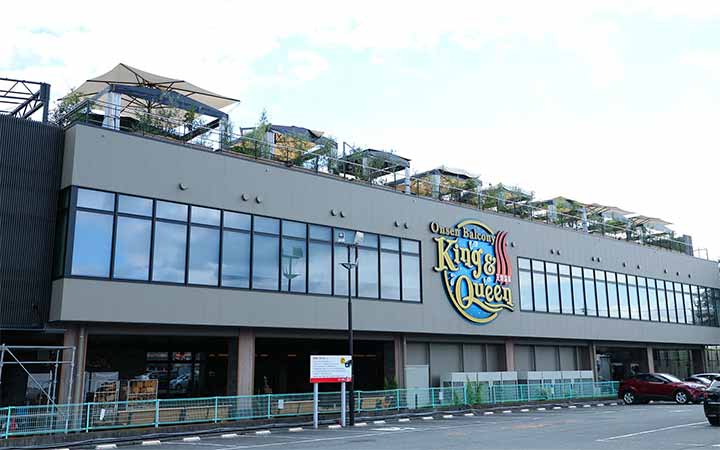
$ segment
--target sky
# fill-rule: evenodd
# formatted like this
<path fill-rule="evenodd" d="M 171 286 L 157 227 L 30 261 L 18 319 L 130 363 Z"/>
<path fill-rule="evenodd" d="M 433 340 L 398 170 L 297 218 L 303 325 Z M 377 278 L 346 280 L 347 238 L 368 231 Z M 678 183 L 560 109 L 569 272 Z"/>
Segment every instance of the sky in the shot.
<path fill-rule="evenodd" d="M 259 2 L 206 1 L 141 2 L 126 0 L 112 6 L 96 2 L 68 1 L 10 2 L 4 5 L 0 28 L 0 76 L 50 82 L 54 98 L 123 62 L 153 73 L 182 78 L 200 86 L 242 101 L 229 111 L 235 125 L 253 126 L 264 108 L 272 123 L 323 130 L 341 142 L 393 151 L 412 160 L 413 172 L 444 165 L 478 173 L 484 184 L 503 182 L 534 191 L 539 199 L 560 195 L 588 203 L 610 204 L 643 215 L 664 218 L 680 234 L 692 234 L 696 248 L 707 248 L 711 259 L 720 257 L 718 190 L 718 120 L 720 116 L 720 1 L 479 1 L 412 2 L 367 0 L 362 2 L 315 1 Z"/>

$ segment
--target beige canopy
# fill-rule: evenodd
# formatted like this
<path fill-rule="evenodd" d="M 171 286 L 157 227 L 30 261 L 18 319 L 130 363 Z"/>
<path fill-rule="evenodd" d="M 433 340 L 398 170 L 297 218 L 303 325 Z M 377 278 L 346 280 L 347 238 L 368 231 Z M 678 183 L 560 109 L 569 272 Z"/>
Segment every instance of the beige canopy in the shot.
<path fill-rule="evenodd" d="M 92 96 L 102 91 L 112 84 L 118 85 L 139 86 L 176 92 L 204 104 L 218 109 L 223 108 L 239 101 L 239 100 L 211 92 L 183 80 L 154 74 L 120 63 L 107 73 L 88 80 L 75 90 L 84 96 Z"/>

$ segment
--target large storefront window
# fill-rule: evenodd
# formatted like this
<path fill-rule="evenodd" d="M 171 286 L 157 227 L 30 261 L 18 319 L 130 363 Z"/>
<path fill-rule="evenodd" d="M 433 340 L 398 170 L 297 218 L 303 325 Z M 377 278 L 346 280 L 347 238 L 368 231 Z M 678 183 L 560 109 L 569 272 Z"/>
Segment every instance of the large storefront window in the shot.
<path fill-rule="evenodd" d="M 347 260 L 347 245 L 337 242 L 340 232 L 344 233 L 346 243 L 354 241 L 355 231 L 259 216 L 121 194 L 116 194 L 80 188 L 68 188 L 62 195 L 66 202 L 59 209 L 59 218 L 67 229 L 57 235 L 57 246 L 60 251 L 54 273 L 57 277 L 73 276 L 252 289 L 328 295 L 346 296 L 348 291 L 348 271 L 339 264 Z M 351 293 L 362 298 L 421 302 L 421 250 L 419 241 L 366 233 L 364 240 L 350 257 L 360 262 L 353 272 Z"/>
<path fill-rule="evenodd" d="M 720 290 L 689 285 L 668 281 L 553 263 L 519 257 L 518 262 L 520 310 L 629 319 L 636 320 L 712 326 L 719 327 L 720 301 Z"/>

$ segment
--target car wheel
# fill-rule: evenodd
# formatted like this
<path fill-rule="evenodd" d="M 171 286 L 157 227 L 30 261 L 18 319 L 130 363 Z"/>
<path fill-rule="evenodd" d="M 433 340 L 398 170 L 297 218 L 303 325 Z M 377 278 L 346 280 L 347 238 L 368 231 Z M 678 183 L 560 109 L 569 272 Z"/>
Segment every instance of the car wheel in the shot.
<path fill-rule="evenodd" d="M 707 419 L 710 425 L 713 426 L 720 426 L 720 417 L 707 417 Z"/>
<path fill-rule="evenodd" d="M 633 392 L 628 391 L 623 394 L 623 401 L 626 405 L 630 405 L 635 403 L 636 402 L 636 398 Z"/>
<path fill-rule="evenodd" d="M 690 399 L 690 398 L 689 394 L 685 391 L 681 390 L 675 392 L 674 399 L 678 404 L 685 404 L 689 403 Z"/>

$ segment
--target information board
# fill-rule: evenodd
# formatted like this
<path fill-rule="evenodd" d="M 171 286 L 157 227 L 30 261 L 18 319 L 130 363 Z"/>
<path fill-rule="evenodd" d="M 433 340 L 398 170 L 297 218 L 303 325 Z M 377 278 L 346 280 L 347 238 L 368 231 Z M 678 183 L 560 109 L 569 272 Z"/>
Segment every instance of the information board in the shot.
<path fill-rule="evenodd" d="M 352 381 L 352 360 L 350 356 L 346 355 L 311 355 L 310 366 L 310 383 L 340 383 Z"/>

